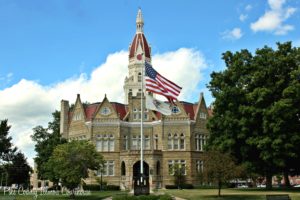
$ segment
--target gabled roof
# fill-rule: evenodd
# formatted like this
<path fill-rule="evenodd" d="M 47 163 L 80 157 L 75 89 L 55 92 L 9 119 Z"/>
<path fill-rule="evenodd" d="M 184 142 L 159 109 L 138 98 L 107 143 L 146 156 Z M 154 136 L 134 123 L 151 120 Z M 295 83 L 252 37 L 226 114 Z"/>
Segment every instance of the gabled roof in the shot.
<path fill-rule="evenodd" d="M 117 102 L 111 102 L 111 104 L 119 115 L 120 119 L 122 120 L 125 116 L 127 112 L 126 111 L 125 105 Z"/>

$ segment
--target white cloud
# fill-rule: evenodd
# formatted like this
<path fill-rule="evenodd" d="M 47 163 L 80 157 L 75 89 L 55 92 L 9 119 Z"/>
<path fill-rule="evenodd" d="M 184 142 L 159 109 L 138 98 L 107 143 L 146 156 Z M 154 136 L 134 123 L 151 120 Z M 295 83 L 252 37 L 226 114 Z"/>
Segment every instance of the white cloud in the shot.
<path fill-rule="evenodd" d="M 13 73 L 9 73 L 4 76 L 1 76 L 0 74 L 0 87 L 3 86 L 4 86 L 9 83 L 12 79 L 13 75 Z"/>
<path fill-rule="evenodd" d="M 240 21 L 244 22 L 248 17 L 249 16 L 245 14 L 241 14 L 239 17 Z"/>
<path fill-rule="evenodd" d="M 263 31 L 271 32 L 275 34 L 276 35 L 284 35 L 288 33 L 290 31 L 294 29 L 294 26 L 287 24 L 285 24 L 285 21 L 289 18 L 296 12 L 296 8 L 290 7 L 283 7 L 285 0 L 268 0 L 268 3 L 271 9 L 266 11 L 263 16 L 262 16 L 255 22 L 251 23 L 250 27 L 254 32 Z"/>
<path fill-rule="evenodd" d="M 250 11 L 252 9 L 252 5 L 248 4 L 245 8 L 246 11 Z"/>
<path fill-rule="evenodd" d="M 231 30 L 227 30 L 221 34 L 223 39 L 230 40 L 235 40 L 240 39 L 243 35 L 243 34 L 240 28 L 235 28 Z"/>
<path fill-rule="evenodd" d="M 102 101 L 106 93 L 109 101 L 117 101 L 123 103 L 124 99 L 123 88 L 124 80 L 128 73 L 128 52 L 121 51 L 109 55 L 104 63 L 99 66 L 89 75 L 83 73 L 78 76 L 72 77 L 62 82 L 44 86 L 35 81 L 23 79 L 17 83 L 10 87 L 0 90 L 0 120 L 4 119 L 8 119 L 9 124 L 12 125 L 11 132 L 14 144 L 24 152 L 29 159 L 30 164 L 33 165 L 34 149 L 34 145 L 30 138 L 33 128 L 38 125 L 48 126 L 46 125 L 52 118 L 51 114 L 55 109 L 60 110 L 60 99 L 70 100 L 70 104 L 75 102 L 76 94 L 80 93 L 82 101 L 95 102 Z M 207 65 L 205 59 L 201 53 L 194 49 L 182 48 L 175 51 L 153 55 L 153 67 L 163 75 L 183 87 L 182 93 L 179 100 L 186 100 L 190 97 L 198 94 L 197 86 L 202 79 L 202 71 Z"/>

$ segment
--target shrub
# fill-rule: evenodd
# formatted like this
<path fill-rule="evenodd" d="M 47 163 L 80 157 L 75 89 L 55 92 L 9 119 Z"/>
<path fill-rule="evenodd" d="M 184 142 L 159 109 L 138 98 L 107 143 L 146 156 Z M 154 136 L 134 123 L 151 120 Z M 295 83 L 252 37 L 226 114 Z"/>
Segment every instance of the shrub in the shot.
<path fill-rule="evenodd" d="M 120 186 L 116 185 L 108 185 L 103 188 L 106 190 L 111 190 L 115 191 L 120 190 Z"/>
<path fill-rule="evenodd" d="M 174 185 L 166 185 L 165 188 L 168 189 L 178 189 L 178 186 Z"/>
<path fill-rule="evenodd" d="M 88 185 L 83 185 L 83 189 L 86 190 L 95 191 L 99 191 L 100 189 L 100 185 L 96 184 L 86 184 Z"/>
<path fill-rule="evenodd" d="M 194 189 L 194 186 L 191 184 L 182 184 L 180 187 L 180 189 Z M 165 188 L 168 189 L 179 189 L 177 185 L 166 185 Z"/>

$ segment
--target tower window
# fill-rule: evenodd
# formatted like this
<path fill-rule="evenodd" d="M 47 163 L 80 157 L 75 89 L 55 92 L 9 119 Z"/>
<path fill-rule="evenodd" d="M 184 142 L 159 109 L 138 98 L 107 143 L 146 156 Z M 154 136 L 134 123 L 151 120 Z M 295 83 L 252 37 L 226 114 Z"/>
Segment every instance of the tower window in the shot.
<path fill-rule="evenodd" d="M 141 73 L 138 73 L 138 82 L 141 82 L 142 80 L 142 78 Z"/>

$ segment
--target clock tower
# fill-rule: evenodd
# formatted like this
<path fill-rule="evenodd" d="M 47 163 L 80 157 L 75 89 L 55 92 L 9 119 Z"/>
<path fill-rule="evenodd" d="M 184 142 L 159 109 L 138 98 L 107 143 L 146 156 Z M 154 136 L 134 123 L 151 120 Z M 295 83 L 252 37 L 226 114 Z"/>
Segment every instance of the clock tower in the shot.
<path fill-rule="evenodd" d="M 141 93 L 141 87 L 143 75 L 142 74 L 142 69 L 144 66 L 145 61 L 151 63 L 151 47 L 149 46 L 143 31 L 144 22 L 141 9 L 139 9 L 138 12 L 136 20 L 136 33 L 134 37 L 132 42 L 129 47 L 129 61 L 128 70 L 129 74 L 126 76 L 124 84 L 125 100 L 125 104 L 128 104 L 128 97 L 129 95 L 136 96 L 140 93 Z"/>

